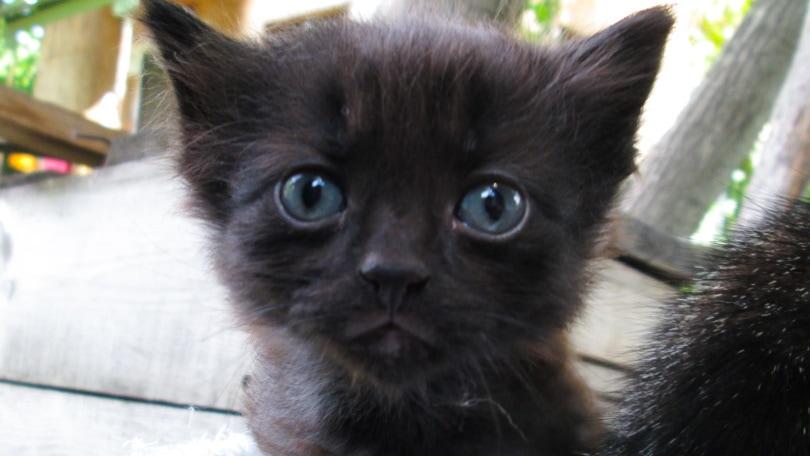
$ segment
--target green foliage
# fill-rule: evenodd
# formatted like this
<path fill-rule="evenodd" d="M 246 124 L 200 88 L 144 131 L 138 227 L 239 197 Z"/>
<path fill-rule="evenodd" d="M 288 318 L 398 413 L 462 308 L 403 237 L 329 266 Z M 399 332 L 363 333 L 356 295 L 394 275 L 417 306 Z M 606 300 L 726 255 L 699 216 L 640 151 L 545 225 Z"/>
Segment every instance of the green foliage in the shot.
<path fill-rule="evenodd" d="M 528 6 L 534 12 L 536 20 L 541 24 L 548 26 L 552 25 L 554 20 L 559 12 L 560 6 L 559 0 L 531 0 Z"/>
<path fill-rule="evenodd" d="M 738 1 L 735 2 L 723 1 L 718 6 L 722 8 L 716 17 L 703 16 L 700 20 L 698 26 L 700 36 L 696 39 L 699 45 L 701 41 L 707 42 L 709 50 L 706 57 L 708 66 L 714 62 L 720 54 L 724 45 L 731 36 L 750 9 L 755 0 L 745 0 L 741 3 Z M 719 2 L 715 0 L 716 5 Z"/>
<path fill-rule="evenodd" d="M 30 15 L 38 5 L 45 2 L 40 1 L 10 0 L 3 0 L 0 4 L 0 14 L 7 20 L 11 20 L 20 17 Z"/>
<path fill-rule="evenodd" d="M 19 31 L 12 37 L 5 37 L 4 30 L 0 30 L 4 38 L 0 42 L 0 82 L 15 89 L 28 93 L 32 92 L 36 77 L 36 72 L 40 54 L 39 50 L 41 38 L 41 28 L 25 31 Z M 0 29 L 4 29 L 4 24 L 0 24 Z"/>
<path fill-rule="evenodd" d="M 31 93 L 36 79 L 36 72 L 40 54 L 39 50 L 43 32 L 42 27 L 34 26 L 27 30 L 20 30 L 13 34 L 8 34 L 6 28 L 7 19 L 21 17 L 32 13 L 34 9 L 40 2 L 28 0 L 3 0 L 0 9 L 0 47 L 0 83 L 26 93 Z"/>
<path fill-rule="evenodd" d="M 36 77 L 40 43 L 44 32 L 42 26 L 46 23 L 111 4 L 115 15 L 125 16 L 138 6 L 139 0 L 0 0 L 0 83 L 31 94 Z"/>
<path fill-rule="evenodd" d="M 523 28 L 523 33 L 530 41 L 548 41 L 555 34 L 555 22 L 560 10 L 560 0 L 529 0 L 524 11 L 529 15 L 529 21 L 524 21 Z"/>

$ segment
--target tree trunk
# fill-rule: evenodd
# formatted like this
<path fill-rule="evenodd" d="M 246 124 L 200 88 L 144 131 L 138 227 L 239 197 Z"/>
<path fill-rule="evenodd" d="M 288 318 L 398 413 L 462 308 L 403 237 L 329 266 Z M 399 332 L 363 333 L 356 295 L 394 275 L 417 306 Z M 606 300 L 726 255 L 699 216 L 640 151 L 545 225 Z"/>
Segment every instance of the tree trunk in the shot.
<path fill-rule="evenodd" d="M 810 179 L 810 13 L 805 19 L 802 37 L 787 78 L 778 98 L 771 121 L 771 132 L 763 148 L 761 161 L 756 168 L 739 219 L 739 223 L 749 223 L 756 219 L 775 197 L 795 198 L 801 196 Z"/>
<path fill-rule="evenodd" d="M 462 1 L 452 0 L 384 0 L 380 5 L 378 11 L 384 14 L 395 14 L 399 12 L 408 12 L 416 9 L 431 12 L 449 12 L 462 15 L 474 19 L 494 19 L 510 25 L 516 24 L 526 4 L 526 0 L 466 0 Z"/>
<path fill-rule="evenodd" d="M 47 25 L 41 48 L 41 59 L 33 93 L 37 99 L 53 103 L 70 110 L 81 113 L 97 103 L 108 93 L 115 89 L 118 66 L 118 56 L 122 35 L 122 21 L 114 16 L 109 6 L 69 17 Z"/>
<path fill-rule="evenodd" d="M 694 232 L 706 211 L 726 187 L 730 174 L 750 151 L 763 125 L 768 118 L 793 56 L 807 6 L 807 0 L 758 0 L 725 48 L 701 85 L 697 88 L 675 124 L 653 148 L 641 164 L 640 171 L 631 181 L 623 208 L 633 216 L 668 234 L 686 237 Z"/>

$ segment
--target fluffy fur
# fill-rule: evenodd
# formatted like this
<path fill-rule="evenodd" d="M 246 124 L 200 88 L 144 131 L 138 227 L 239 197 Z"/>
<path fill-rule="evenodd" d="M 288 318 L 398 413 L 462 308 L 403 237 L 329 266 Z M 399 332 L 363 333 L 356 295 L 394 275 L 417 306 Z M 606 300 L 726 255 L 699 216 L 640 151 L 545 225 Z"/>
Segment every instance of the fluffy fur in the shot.
<path fill-rule="evenodd" d="M 584 270 L 601 223 L 620 182 L 633 170 L 634 138 L 641 109 L 652 85 L 672 19 L 665 9 L 652 9 L 630 17 L 592 37 L 552 49 L 529 45 L 496 28 L 417 18 L 370 22 L 330 21 L 283 30 L 254 43 L 233 40 L 215 32 L 187 12 L 164 1 L 147 0 L 143 18 L 158 45 L 178 101 L 181 147 L 177 168 L 189 184 L 198 214 L 210 224 L 217 267 L 242 317 L 250 327 L 261 358 L 249 389 L 248 421 L 261 449 L 275 456 L 352 455 L 574 455 L 594 448 L 601 434 L 586 391 L 571 371 L 565 330 L 577 314 L 586 284 Z M 454 215 L 459 199 L 473 186 L 489 179 L 507 182 L 523 191 L 530 209 L 520 229 L 501 237 L 481 237 L 460 226 Z M 336 219 L 305 225 L 290 219 L 278 203 L 278 184 L 292 173 L 306 168 L 329 174 L 345 191 L 346 209 Z M 359 271 L 372 258 L 392 270 L 419 269 L 426 278 L 419 286 L 397 287 L 366 281 Z M 419 337 L 403 339 L 395 351 L 379 350 L 384 340 L 351 337 L 352 329 L 388 318 Z M 391 314 L 391 300 L 396 298 L 398 310 Z"/>
<path fill-rule="evenodd" d="M 655 456 L 772 455 L 797 456 L 810 454 L 810 291 L 810 202 L 797 201 L 773 210 L 758 226 L 740 229 L 727 245 L 715 251 L 696 280 L 694 291 L 685 294 L 667 308 L 664 319 L 649 342 L 617 416 L 615 440 L 601 456 Z"/>

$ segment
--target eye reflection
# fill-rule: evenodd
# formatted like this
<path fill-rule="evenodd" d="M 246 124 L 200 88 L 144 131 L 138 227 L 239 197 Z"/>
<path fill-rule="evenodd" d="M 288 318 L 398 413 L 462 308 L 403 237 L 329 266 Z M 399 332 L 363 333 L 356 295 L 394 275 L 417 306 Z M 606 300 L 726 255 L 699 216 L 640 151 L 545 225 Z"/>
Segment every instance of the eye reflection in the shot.
<path fill-rule="evenodd" d="M 344 208 L 344 197 L 342 189 L 328 177 L 314 172 L 302 172 L 291 176 L 282 183 L 280 191 L 280 199 L 283 210 L 293 218 L 305 222 L 314 222 L 340 213 Z"/>
<path fill-rule="evenodd" d="M 456 217 L 470 228 L 488 234 L 496 235 L 505 233 L 517 227 L 522 220 L 526 210 L 524 198 L 520 192 L 512 186 L 498 182 L 491 182 L 474 187 L 463 196 L 456 211 Z"/>

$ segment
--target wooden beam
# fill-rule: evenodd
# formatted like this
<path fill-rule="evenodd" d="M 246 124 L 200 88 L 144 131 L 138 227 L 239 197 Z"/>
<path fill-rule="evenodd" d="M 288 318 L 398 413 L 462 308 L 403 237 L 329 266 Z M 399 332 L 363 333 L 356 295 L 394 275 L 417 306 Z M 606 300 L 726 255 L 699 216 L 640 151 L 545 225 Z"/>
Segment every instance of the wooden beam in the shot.
<path fill-rule="evenodd" d="M 64 109 L 54 105 L 36 100 L 26 95 L 5 87 L 0 87 L 0 135 L 10 141 L 41 153 L 93 166 L 97 166 L 103 163 L 112 140 L 124 134 L 120 131 L 105 128 L 86 119 L 79 114 Z"/>
<path fill-rule="evenodd" d="M 22 149 L 28 151 L 36 153 L 41 153 L 73 162 L 94 166 L 98 166 L 104 163 L 104 156 L 97 153 L 77 148 L 58 140 L 36 134 L 16 126 L 7 124 L 0 121 L 0 137 L 12 144 L 23 145 Z"/>
<path fill-rule="evenodd" d="M 609 238 L 607 242 L 608 255 L 619 257 L 647 273 L 667 281 L 676 282 L 687 280 L 691 278 L 694 271 L 694 267 L 704 254 L 706 249 L 691 243 L 687 240 L 676 238 L 659 231 L 645 223 L 624 214 L 613 219 L 609 227 Z"/>

